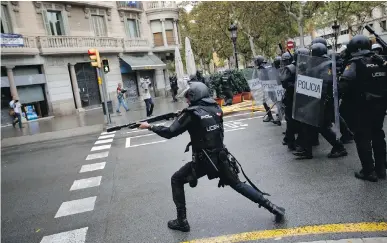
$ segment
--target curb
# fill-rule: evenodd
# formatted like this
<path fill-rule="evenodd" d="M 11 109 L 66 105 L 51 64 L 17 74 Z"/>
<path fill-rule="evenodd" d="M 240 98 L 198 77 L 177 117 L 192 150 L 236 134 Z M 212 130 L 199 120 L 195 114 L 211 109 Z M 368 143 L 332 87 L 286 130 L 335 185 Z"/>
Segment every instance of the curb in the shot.
<path fill-rule="evenodd" d="M 47 141 L 60 139 L 73 137 L 78 136 L 93 134 L 102 132 L 104 128 L 104 124 L 99 124 L 97 125 L 80 127 L 76 128 L 63 130 L 52 132 L 43 133 L 31 135 L 17 137 L 5 138 L 1 140 L 1 147 L 3 148 L 34 143 Z"/>

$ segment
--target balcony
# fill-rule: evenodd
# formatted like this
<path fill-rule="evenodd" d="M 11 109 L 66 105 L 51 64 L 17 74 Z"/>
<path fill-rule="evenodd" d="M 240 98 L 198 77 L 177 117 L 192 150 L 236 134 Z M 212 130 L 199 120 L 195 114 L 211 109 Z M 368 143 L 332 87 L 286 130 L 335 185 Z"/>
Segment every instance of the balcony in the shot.
<path fill-rule="evenodd" d="M 163 39 L 158 38 L 154 38 L 154 46 L 153 51 L 156 52 L 173 51 L 175 50 L 176 46 L 176 38 L 172 36 L 168 37 L 167 35 L 167 43 L 165 46 Z"/>
<path fill-rule="evenodd" d="M 117 9 L 120 10 L 136 12 L 142 12 L 143 10 L 143 6 L 141 2 L 121 1 L 117 1 Z"/>
<path fill-rule="evenodd" d="M 40 50 L 42 55 L 70 54 L 77 53 L 87 53 L 88 49 L 93 48 L 98 48 L 99 52 L 104 53 L 119 53 L 123 51 L 122 38 L 100 37 L 83 37 L 61 36 L 42 36 L 38 37 L 40 44 Z"/>
<path fill-rule="evenodd" d="M 124 52 L 147 52 L 151 51 L 151 48 L 149 43 L 147 39 L 137 38 L 135 39 L 125 39 L 123 40 L 124 46 Z"/>
<path fill-rule="evenodd" d="M 23 39 L 23 46 L 17 46 L 1 47 L 1 54 L 2 56 L 13 55 L 35 55 L 39 54 L 36 37 L 30 37 L 24 36 Z"/>
<path fill-rule="evenodd" d="M 146 13 L 148 16 L 148 20 L 159 19 L 168 19 L 166 18 L 178 19 L 178 10 L 177 5 L 175 1 L 151 1 L 143 3 L 146 4 L 146 10 L 145 8 Z"/>

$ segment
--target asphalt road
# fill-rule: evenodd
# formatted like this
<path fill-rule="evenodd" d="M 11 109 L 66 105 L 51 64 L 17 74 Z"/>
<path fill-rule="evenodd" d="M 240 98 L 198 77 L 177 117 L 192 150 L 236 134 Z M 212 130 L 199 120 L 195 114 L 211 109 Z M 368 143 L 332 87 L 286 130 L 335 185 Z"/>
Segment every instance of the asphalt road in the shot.
<path fill-rule="evenodd" d="M 354 179 L 353 172 L 359 169 L 360 165 L 354 144 L 346 145 L 350 156 L 333 160 L 325 158 L 331 148 L 321 136 L 319 146 L 314 148 L 314 160 L 297 161 L 281 144 L 285 125 L 280 127 L 262 122 L 262 116 L 239 115 L 226 118 L 225 144 L 241 163 L 248 176 L 263 190 L 269 192 L 274 203 L 286 207 L 286 221 L 278 225 L 271 214 L 235 192 L 230 187 L 218 189 L 216 180 L 209 181 L 206 177 L 200 179 L 197 188 L 186 187 L 187 210 L 192 232 L 184 233 L 171 231 L 165 226 L 168 220 L 177 217 L 171 195 L 170 176 L 190 159 L 190 153 L 183 153 L 190 138 L 185 134 L 171 140 L 166 140 L 147 131 L 123 130 L 99 139 L 99 134 L 2 150 L 2 242 L 13 243 L 85 242 L 89 243 L 154 242 L 179 242 L 244 232 L 338 223 L 387 222 L 387 181 L 372 183 Z M 387 231 L 382 232 L 327 234 L 282 238 L 279 242 L 287 242 L 377 236 L 387 236 Z M 107 162 L 95 170 L 81 173 L 82 165 Z M 72 200 L 86 199 L 81 201 L 73 201 L 74 205 L 66 208 Z M 259 242 L 271 242 L 278 239 L 259 240 Z M 107 142 L 94 145 L 98 139 Z M 58 241 L 67 237 L 73 241 Z M 94 178 L 87 181 L 74 181 L 88 178 Z M 92 159 L 97 154 L 105 157 Z"/>

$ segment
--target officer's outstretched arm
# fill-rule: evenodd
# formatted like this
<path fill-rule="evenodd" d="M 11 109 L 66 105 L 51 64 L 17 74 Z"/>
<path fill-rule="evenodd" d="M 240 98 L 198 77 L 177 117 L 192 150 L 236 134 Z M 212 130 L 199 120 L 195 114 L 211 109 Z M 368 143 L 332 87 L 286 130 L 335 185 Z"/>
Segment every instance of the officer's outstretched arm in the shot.
<path fill-rule="evenodd" d="M 168 127 L 164 126 L 150 126 L 149 129 L 158 135 L 165 138 L 170 139 L 179 135 L 187 131 L 188 127 L 192 120 L 190 113 L 184 112 Z"/>

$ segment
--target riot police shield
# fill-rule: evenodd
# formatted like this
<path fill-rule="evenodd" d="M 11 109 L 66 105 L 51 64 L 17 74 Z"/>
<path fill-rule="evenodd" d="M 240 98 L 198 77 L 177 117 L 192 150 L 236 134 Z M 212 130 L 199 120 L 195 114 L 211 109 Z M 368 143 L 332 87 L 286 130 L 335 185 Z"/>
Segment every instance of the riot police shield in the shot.
<path fill-rule="evenodd" d="M 276 97 L 282 98 L 283 91 L 279 81 L 278 76 L 279 75 L 278 70 L 272 67 L 262 69 L 252 68 L 243 69 L 243 74 L 248 83 L 253 97 L 257 105 L 261 105 L 264 103 L 275 103 L 280 100 Z"/>
<path fill-rule="evenodd" d="M 325 105 L 328 93 L 328 83 L 332 83 L 331 64 L 329 59 L 320 57 L 299 55 L 297 62 L 297 70 L 293 107 L 293 119 L 319 128 L 322 124 L 324 116 Z"/>

